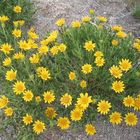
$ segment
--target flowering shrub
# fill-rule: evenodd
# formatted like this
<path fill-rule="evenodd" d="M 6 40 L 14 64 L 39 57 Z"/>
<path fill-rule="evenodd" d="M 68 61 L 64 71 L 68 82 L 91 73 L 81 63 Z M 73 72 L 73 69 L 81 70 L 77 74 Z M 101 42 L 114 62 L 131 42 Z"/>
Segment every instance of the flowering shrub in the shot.
<path fill-rule="evenodd" d="M 0 52 L 1 62 L 0 74 L 1 76 L 1 86 L 2 88 L 0 100 L 0 107 L 3 111 L 3 126 L 11 125 L 15 126 L 17 133 L 17 139 L 32 139 L 46 130 L 54 126 L 64 130 L 74 127 L 81 124 L 87 135 L 94 135 L 98 130 L 94 124 L 94 122 L 99 114 L 104 116 L 108 121 L 114 125 L 120 125 L 123 121 L 129 126 L 133 126 L 137 124 L 138 120 L 137 116 L 132 110 L 140 110 L 140 71 L 139 73 L 140 68 L 138 63 L 140 56 L 140 39 L 134 39 L 131 35 L 126 33 L 121 25 L 116 25 L 111 27 L 105 26 L 107 19 L 102 16 L 94 17 L 94 11 L 90 10 L 91 15 L 83 17 L 80 21 L 73 21 L 70 27 L 65 26 L 65 19 L 59 19 L 56 23 L 58 30 L 50 32 L 44 39 L 38 41 L 39 36 L 32 27 L 23 37 L 20 27 L 16 26 L 12 33 L 14 40 L 14 45 L 11 45 L 10 42 L 5 42 L 1 44 Z"/>

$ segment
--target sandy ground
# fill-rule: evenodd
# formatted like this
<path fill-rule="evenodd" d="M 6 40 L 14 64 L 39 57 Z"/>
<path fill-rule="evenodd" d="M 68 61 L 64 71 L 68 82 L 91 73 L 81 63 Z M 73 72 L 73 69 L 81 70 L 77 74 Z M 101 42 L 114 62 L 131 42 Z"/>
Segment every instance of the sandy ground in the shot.
<path fill-rule="evenodd" d="M 136 36 L 140 36 L 140 22 L 139 22 L 132 17 L 130 9 L 129 9 L 125 3 L 120 0 L 33 0 L 37 9 L 37 12 L 34 17 L 35 22 L 34 26 L 36 27 L 38 32 L 41 36 L 45 35 L 47 31 L 57 28 L 54 24 L 56 20 L 62 17 L 66 18 L 67 23 L 70 24 L 72 20 L 79 19 L 83 16 L 88 14 L 89 9 L 93 8 L 96 12 L 96 14 L 101 15 L 108 17 L 108 23 L 112 25 L 115 24 L 119 24 L 123 25 L 126 29 L 128 31 L 133 32 Z M 83 130 L 77 129 L 77 131 L 69 130 L 65 132 L 60 131 L 56 129 L 56 128 L 52 130 L 48 130 L 42 137 L 42 140 L 140 140 L 140 122 L 137 126 L 133 127 L 128 127 L 124 124 L 117 126 L 113 126 L 107 122 L 105 122 L 100 119 L 95 123 L 95 125 L 97 129 L 97 134 L 92 137 L 87 137 Z M 7 128 L 8 133 L 0 135 L 0 140 L 14 140 L 11 135 L 12 129 L 12 128 L 8 129 Z M 6 137 L 9 136 L 9 138 Z"/>

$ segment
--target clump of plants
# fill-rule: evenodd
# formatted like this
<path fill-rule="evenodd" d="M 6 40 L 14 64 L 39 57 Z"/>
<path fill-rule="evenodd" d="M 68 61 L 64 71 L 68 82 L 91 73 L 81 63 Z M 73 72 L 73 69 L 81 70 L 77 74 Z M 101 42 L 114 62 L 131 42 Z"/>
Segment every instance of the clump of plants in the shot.
<path fill-rule="evenodd" d="M 2 43 L 0 49 L 1 66 L 0 71 L 2 92 L 1 90 L 0 107 L 3 111 L 3 126 L 13 125 L 17 131 L 17 139 L 37 139 L 37 136 L 51 127 L 57 127 L 64 131 L 78 126 L 82 126 L 87 135 L 94 135 L 98 130 L 94 123 L 98 119 L 97 116 L 101 115 L 113 125 L 118 125 L 124 122 L 128 126 L 135 126 L 138 122 L 138 117 L 134 112 L 140 110 L 140 69 L 139 65 L 140 53 L 140 39 L 134 39 L 133 36 L 125 32 L 122 26 L 118 25 L 110 27 L 106 25 L 107 19 L 106 17 L 94 15 L 94 10 L 90 10 L 90 15 L 85 16 L 80 20 L 72 21 L 71 26 L 67 26 L 64 17 L 55 22 L 59 30 L 52 31 L 42 40 L 38 41 L 39 37 L 34 28 L 29 29 L 26 34 L 21 30 L 20 26 L 15 26 L 12 36 L 14 37 L 14 43 L 12 46 L 9 41 Z M 0 21 L 5 27 L 8 26 L 7 21 Z"/>

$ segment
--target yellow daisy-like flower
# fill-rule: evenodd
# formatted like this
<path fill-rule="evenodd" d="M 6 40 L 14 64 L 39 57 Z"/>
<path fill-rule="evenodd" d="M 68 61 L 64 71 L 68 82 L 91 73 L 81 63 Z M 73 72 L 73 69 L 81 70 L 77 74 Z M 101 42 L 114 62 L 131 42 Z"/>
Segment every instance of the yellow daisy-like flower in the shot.
<path fill-rule="evenodd" d="M 38 52 L 41 54 L 46 54 L 49 50 L 48 46 L 42 46 L 38 48 Z"/>
<path fill-rule="evenodd" d="M 11 71 L 7 71 L 6 74 L 5 78 L 6 76 L 6 80 L 11 81 L 15 80 L 16 78 L 17 71 L 9 70 Z"/>
<path fill-rule="evenodd" d="M 40 58 L 38 54 L 33 54 L 29 59 L 32 64 L 36 64 L 39 63 Z"/>
<path fill-rule="evenodd" d="M 0 109 L 1 109 L 5 107 L 6 107 L 9 102 L 9 99 L 4 95 L 0 97 Z"/>
<path fill-rule="evenodd" d="M 10 57 L 6 57 L 8 58 L 5 58 L 3 62 L 3 66 L 9 66 L 11 63 L 12 62 Z"/>
<path fill-rule="evenodd" d="M 93 51 L 96 46 L 94 42 L 93 44 L 92 41 L 87 41 L 89 42 L 86 42 L 84 46 L 85 50 L 89 52 L 89 51 Z"/>
<path fill-rule="evenodd" d="M 87 86 L 87 82 L 84 80 L 83 79 L 80 83 L 80 85 L 82 88 L 86 88 Z"/>
<path fill-rule="evenodd" d="M 25 50 L 30 50 L 31 48 L 31 47 L 28 43 L 28 42 L 24 40 L 21 40 L 17 43 L 19 44 L 19 48 L 24 50 L 27 51 Z"/>
<path fill-rule="evenodd" d="M 98 112 L 104 115 L 107 114 L 109 113 L 107 112 L 109 112 L 111 107 L 111 103 L 109 103 L 109 102 L 105 100 L 100 100 L 102 101 L 98 102 L 97 107 L 98 105 L 97 110 Z"/>
<path fill-rule="evenodd" d="M 0 16 L 0 22 L 5 22 L 9 20 L 8 16 L 2 15 L 4 16 Z"/>
<path fill-rule="evenodd" d="M 133 46 L 133 48 L 137 49 L 138 52 L 140 52 L 140 43 L 134 43 Z"/>
<path fill-rule="evenodd" d="M 41 101 L 42 100 L 40 96 L 36 96 L 35 99 L 37 103 L 40 103 Z"/>
<path fill-rule="evenodd" d="M 2 44 L 0 49 L 3 53 L 8 54 L 13 50 L 12 46 L 10 44 L 6 43 L 4 44 Z"/>
<path fill-rule="evenodd" d="M 140 110 L 140 97 L 138 97 L 134 99 L 134 110 Z"/>
<path fill-rule="evenodd" d="M 26 23 L 25 22 L 24 20 L 15 20 L 17 21 L 13 21 L 13 23 L 15 27 L 22 26 Z"/>
<path fill-rule="evenodd" d="M 120 113 L 118 112 L 114 112 L 108 117 L 110 117 L 110 121 L 112 124 L 116 124 L 117 125 L 121 123 L 122 121 L 122 117 Z"/>
<path fill-rule="evenodd" d="M 54 56 L 58 54 L 59 50 L 59 46 L 53 46 L 50 50 L 51 54 Z"/>
<path fill-rule="evenodd" d="M 22 7 L 18 5 L 16 5 L 15 7 L 14 5 L 13 11 L 16 13 L 21 13 L 22 11 Z"/>
<path fill-rule="evenodd" d="M 120 93 L 124 91 L 125 87 L 123 81 L 114 81 L 112 84 L 112 88 L 116 93 Z"/>
<path fill-rule="evenodd" d="M 100 22 L 107 22 L 107 18 L 103 16 L 99 16 L 97 17 Z"/>
<path fill-rule="evenodd" d="M 74 20 L 71 24 L 73 28 L 80 28 L 81 26 L 81 22 L 77 20 L 75 22 Z"/>
<path fill-rule="evenodd" d="M 83 108 L 87 108 L 92 101 L 91 96 L 88 96 L 88 93 L 82 94 L 84 93 L 80 93 L 80 98 L 77 99 L 77 104 L 83 107 Z"/>
<path fill-rule="evenodd" d="M 58 47 L 59 51 L 61 52 L 65 52 L 67 47 L 65 44 L 61 43 Z"/>
<path fill-rule="evenodd" d="M 118 31 L 116 32 L 121 31 L 123 30 L 123 27 L 119 25 L 114 25 L 113 27 L 112 25 L 112 30 L 114 31 Z"/>
<path fill-rule="evenodd" d="M 85 131 L 87 134 L 88 135 L 93 135 L 97 132 L 96 131 L 95 127 L 91 124 L 86 124 L 85 127 Z"/>
<path fill-rule="evenodd" d="M 15 82 L 15 84 L 13 86 L 13 90 L 15 94 L 20 94 L 24 92 L 26 88 L 25 86 L 25 82 L 19 81 Z"/>
<path fill-rule="evenodd" d="M 10 107 L 6 108 L 4 111 L 5 115 L 9 117 L 13 115 L 13 109 Z"/>
<path fill-rule="evenodd" d="M 112 39 L 112 45 L 114 46 L 118 46 L 119 45 L 119 41 L 114 39 L 113 41 Z"/>
<path fill-rule="evenodd" d="M 122 70 L 117 66 L 113 65 L 109 70 L 110 74 L 116 78 L 119 78 L 119 80 L 122 76 Z"/>
<path fill-rule="evenodd" d="M 47 107 L 46 111 L 45 109 L 45 114 L 48 118 L 52 119 L 56 117 L 57 114 L 55 109 L 51 107 Z"/>
<path fill-rule="evenodd" d="M 75 72 L 70 72 L 69 75 L 69 79 L 71 80 L 75 80 L 76 76 Z"/>
<path fill-rule="evenodd" d="M 13 58 L 17 60 L 20 59 L 24 59 L 25 57 L 25 55 L 21 52 L 17 52 L 19 53 L 15 53 L 13 57 Z"/>
<path fill-rule="evenodd" d="M 119 67 L 120 67 L 122 71 L 126 71 L 126 72 L 130 69 L 132 68 L 132 63 L 133 62 L 129 61 L 129 59 L 122 59 L 119 63 Z"/>
<path fill-rule="evenodd" d="M 137 124 L 138 120 L 137 116 L 133 113 L 132 112 L 128 112 L 130 113 L 125 114 L 125 123 L 129 126 L 135 126 Z"/>
<path fill-rule="evenodd" d="M 102 67 L 105 63 L 105 59 L 100 57 L 96 57 L 95 62 L 95 63 L 98 67 Z"/>
<path fill-rule="evenodd" d="M 65 23 L 65 19 L 63 18 L 59 18 L 61 19 L 57 20 L 55 24 L 60 27 L 64 25 Z"/>
<path fill-rule="evenodd" d="M 54 31 L 52 31 L 46 41 L 49 43 L 50 43 L 56 40 L 58 36 L 58 31 L 56 30 Z"/>
<path fill-rule="evenodd" d="M 53 102 L 55 99 L 54 93 L 51 91 L 47 91 L 46 93 L 45 91 L 43 95 L 45 103 L 49 103 L 49 104 Z"/>
<path fill-rule="evenodd" d="M 39 38 L 38 34 L 36 34 L 35 30 L 32 26 L 28 32 L 28 34 L 29 38 L 34 39 L 38 39 Z"/>
<path fill-rule="evenodd" d="M 34 122 L 36 123 L 33 124 L 33 131 L 38 135 L 44 131 L 45 129 L 45 125 L 42 121 L 38 120 Z"/>
<path fill-rule="evenodd" d="M 12 35 L 14 35 L 14 37 L 19 38 L 21 37 L 22 31 L 19 29 L 15 29 L 12 31 Z"/>
<path fill-rule="evenodd" d="M 100 58 L 98 57 L 103 57 L 103 53 L 100 51 L 96 51 L 94 54 L 94 56 Z"/>
<path fill-rule="evenodd" d="M 94 9 L 90 9 L 89 12 L 92 16 L 95 12 Z"/>
<path fill-rule="evenodd" d="M 128 96 L 123 99 L 123 104 L 127 107 L 133 107 L 134 105 L 134 98 L 128 95 Z"/>
<path fill-rule="evenodd" d="M 88 64 L 84 64 L 82 67 L 82 71 L 84 74 L 88 74 L 92 72 L 92 65 Z"/>
<path fill-rule="evenodd" d="M 119 31 L 116 35 L 117 37 L 122 38 L 126 38 L 127 36 L 127 34 L 125 32 L 121 31 Z"/>
<path fill-rule="evenodd" d="M 28 38 L 27 43 L 30 48 L 30 49 L 34 49 L 38 48 L 38 44 L 34 41 L 36 40 L 30 39 L 29 40 Z"/>
<path fill-rule="evenodd" d="M 72 96 L 67 93 L 65 93 L 61 98 L 60 100 L 61 104 L 65 106 L 66 107 L 70 106 L 72 102 Z"/>
<path fill-rule="evenodd" d="M 28 90 L 23 93 L 23 97 L 24 101 L 29 102 L 32 100 L 34 95 L 31 90 Z"/>
<path fill-rule="evenodd" d="M 70 120 L 66 117 L 59 117 L 57 121 L 57 126 L 61 128 L 63 130 L 65 130 L 69 128 L 70 126 Z"/>
<path fill-rule="evenodd" d="M 91 17 L 89 16 L 86 16 L 82 17 L 82 22 L 86 22 L 86 23 L 91 21 Z"/>
<path fill-rule="evenodd" d="M 27 114 L 25 114 L 27 115 L 22 118 L 24 119 L 22 119 L 24 124 L 27 125 L 31 124 L 33 121 L 33 119 L 31 115 Z"/>
<path fill-rule="evenodd" d="M 71 111 L 71 120 L 73 121 L 77 121 L 81 120 L 83 113 L 82 111 L 78 109 L 75 109 Z"/>

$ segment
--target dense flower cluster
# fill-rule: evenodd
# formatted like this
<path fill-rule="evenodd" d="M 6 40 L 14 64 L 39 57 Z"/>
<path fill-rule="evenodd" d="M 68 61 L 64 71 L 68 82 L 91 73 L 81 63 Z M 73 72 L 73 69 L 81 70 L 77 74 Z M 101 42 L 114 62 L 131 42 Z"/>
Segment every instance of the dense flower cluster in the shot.
<path fill-rule="evenodd" d="M 14 27 L 12 34 L 15 40 L 14 45 L 7 41 L 0 44 L 1 67 L 0 72 L 1 76 L 4 77 L 3 81 L 4 85 L 3 90 L 4 94 L 0 98 L 0 109 L 3 109 L 5 115 L 11 119 L 13 118 L 15 124 L 15 119 L 20 118 L 19 122 L 27 128 L 33 128 L 30 130 L 37 134 L 44 132 L 44 130 L 52 125 L 54 125 L 63 130 L 70 128 L 71 124 L 83 121 L 84 123 L 84 128 L 87 135 L 94 135 L 96 132 L 96 128 L 93 123 L 97 114 L 103 115 L 108 117 L 110 123 L 114 125 L 120 124 L 124 121 L 129 126 L 133 126 L 137 124 L 138 120 L 137 115 L 129 109 L 140 110 L 140 94 L 136 95 L 140 91 L 139 84 L 140 84 L 137 78 L 139 76 L 137 64 L 140 50 L 140 40 L 138 39 L 132 41 L 130 35 L 124 32 L 123 26 L 115 25 L 108 29 L 105 26 L 108 18 L 101 16 L 95 17 L 94 10 L 90 10 L 91 16 L 85 16 L 79 21 L 77 20 L 72 22 L 71 27 L 65 27 L 65 19 L 62 18 L 55 22 L 59 29 L 51 32 L 45 38 L 40 41 L 37 40 L 39 37 L 34 28 L 29 29 L 26 33 L 24 33 L 20 27 L 24 25 L 24 21 L 20 20 L 14 21 Z M 22 12 L 23 8 L 18 5 L 13 7 L 13 11 L 18 14 Z M 10 18 L 2 14 L 0 17 L 0 22 L 5 24 Z M 118 105 L 120 104 L 124 109 L 121 110 Z M 133 86 L 131 81 L 135 79 Z M 133 90 L 129 91 L 129 85 Z M 23 34 L 27 35 L 24 39 Z M 124 112 L 127 108 L 128 112 Z M 135 82 L 137 82 L 138 86 L 137 87 Z"/>

